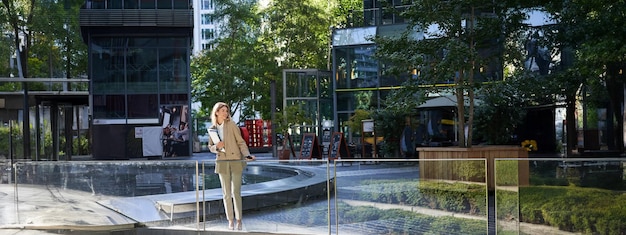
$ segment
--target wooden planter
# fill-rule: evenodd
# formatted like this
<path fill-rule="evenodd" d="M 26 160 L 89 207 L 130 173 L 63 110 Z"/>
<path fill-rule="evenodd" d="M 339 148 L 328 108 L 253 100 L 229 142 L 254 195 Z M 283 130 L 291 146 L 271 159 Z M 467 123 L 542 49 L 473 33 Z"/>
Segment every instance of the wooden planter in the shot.
<path fill-rule="evenodd" d="M 423 179 L 463 181 L 485 182 L 484 165 L 482 161 L 458 161 L 455 159 L 486 159 L 487 163 L 487 185 L 489 190 L 494 190 L 494 158 L 528 158 L 528 153 L 524 148 L 517 146 L 478 146 L 469 148 L 451 147 L 429 147 L 417 148 L 420 159 L 424 159 L 443 160 L 441 161 L 420 161 L 419 167 L 420 169 L 420 178 Z M 528 161 L 519 160 L 518 163 L 518 185 L 529 185 L 529 170 Z"/>
<path fill-rule="evenodd" d="M 290 156 L 291 154 L 290 149 L 288 149 L 282 148 L 284 149 L 279 149 L 278 152 L 279 160 L 290 160 Z"/>

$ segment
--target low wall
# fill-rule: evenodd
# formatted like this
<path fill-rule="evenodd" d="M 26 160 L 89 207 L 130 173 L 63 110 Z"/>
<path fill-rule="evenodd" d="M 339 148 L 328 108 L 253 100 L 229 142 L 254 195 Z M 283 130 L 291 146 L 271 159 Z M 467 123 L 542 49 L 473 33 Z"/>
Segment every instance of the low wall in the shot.
<path fill-rule="evenodd" d="M 473 159 L 484 158 L 487 162 L 487 183 L 489 191 L 494 189 L 494 158 L 528 158 L 528 153 L 524 148 L 517 146 L 477 146 L 472 148 L 449 147 L 429 147 L 417 148 L 420 159 L 432 159 L 436 160 L 451 159 Z M 420 179 L 462 180 L 480 182 L 485 182 L 484 175 L 484 170 L 482 175 L 475 172 L 469 172 L 468 167 L 469 162 L 459 161 L 420 161 Z M 518 161 L 518 169 L 519 185 L 529 185 L 529 170 L 528 161 Z M 477 167 L 482 167 L 482 164 L 478 164 Z"/>

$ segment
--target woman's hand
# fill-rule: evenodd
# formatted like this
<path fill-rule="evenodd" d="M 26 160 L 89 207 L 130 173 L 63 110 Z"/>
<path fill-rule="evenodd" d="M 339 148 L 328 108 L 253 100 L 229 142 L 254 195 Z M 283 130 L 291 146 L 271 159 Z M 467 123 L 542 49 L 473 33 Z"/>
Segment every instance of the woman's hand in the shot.
<path fill-rule="evenodd" d="M 216 149 L 219 150 L 223 149 L 225 145 L 223 141 L 221 141 L 216 144 Z"/>
<path fill-rule="evenodd" d="M 257 158 L 253 155 L 248 155 L 250 156 L 246 156 L 245 159 L 247 161 L 253 161 Z"/>

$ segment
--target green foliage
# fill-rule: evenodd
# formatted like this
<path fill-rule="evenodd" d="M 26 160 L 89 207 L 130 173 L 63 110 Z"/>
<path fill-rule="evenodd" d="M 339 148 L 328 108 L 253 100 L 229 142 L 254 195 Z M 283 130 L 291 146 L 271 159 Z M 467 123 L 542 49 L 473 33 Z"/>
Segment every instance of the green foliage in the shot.
<path fill-rule="evenodd" d="M 269 118 L 270 96 L 270 81 L 277 81 L 279 72 L 274 54 L 268 52 L 265 43 L 260 38 L 260 20 L 262 16 L 258 14 L 255 1 L 236 1 L 224 0 L 215 2 L 217 9 L 213 15 L 216 20 L 227 20 L 220 30 L 221 34 L 213 43 L 214 47 L 212 50 L 205 50 L 202 54 L 192 58 L 191 64 L 192 86 L 192 99 L 202 104 L 199 114 L 201 116 L 209 116 L 213 105 L 218 102 L 225 102 L 231 106 L 231 114 L 240 111 L 243 115 L 241 121 L 249 117 L 255 117 L 255 110 L 262 110 L 263 118 Z"/>
<path fill-rule="evenodd" d="M 626 47 L 621 36 L 625 33 L 626 29 L 619 27 L 614 30 L 604 30 L 609 25 L 622 25 L 626 22 L 625 11 L 626 7 L 623 1 L 600 0 L 598 1 L 548 1 L 544 3 L 546 9 L 559 24 L 554 25 L 546 29 L 548 41 L 555 47 L 559 49 L 562 56 L 562 60 L 556 73 L 551 73 L 551 78 L 561 89 L 561 94 L 565 95 L 569 106 L 567 111 L 569 119 L 573 119 L 575 115 L 575 108 L 573 102 L 582 91 L 588 91 L 584 100 L 608 102 L 612 110 L 621 110 L 621 102 L 612 102 L 614 101 L 623 100 L 623 93 L 624 77 L 620 71 L 624 71 L 626 60 Z M 615 130 L 621 130 L 623 126 L 623 112 L 613 112 L 616 123 Z M 569 153 L 576 142 L 576 138 L 569 138 L 567 144 Z M 615 135 L 614 144 L 618 146 L 623 142 L 623 135 Z M 568 125 L 568 132 L 576 132 L 575 125 Z M 598 87 L 603 87 L 605 92 L 599 92 Z"/>
<path fill-rule="evenodd" d="M 429 234 L 455 234 L 459 233 L 460 234 L 485 234 L 485 225 L 483 221 L 471 220 L 466 221 L 463 223 L 459 223 L 459 220 L 453 217 L 443 217 L 434 221 L 431 225 L 432 229 L 429 232 Z"/>
<path fill-rule="evenodd" d="M 426 207 L 460 213 L 486 215 L 486 193 L 483 186 L 471 184 L 457 183 L 433 182 L 415 182 L 399 180 L 369 180 L 362 182 L 363 189 L 358 199 L 376 202 Z"/>
<path fill-rule="evenodd" d="M 451 162 L 451 170 L 457 174 L 459 180 L 470 181 L 479 181 L 484 182 L 486 166 L 485 167 L 485 162 L 481 161 L 458 161 L 454 162 Z"/>
<path fill-rule="evenodd" d="M 89 141 L 87 137 L 83 135 L 82 135 L 77 138 L 73 139 L 72 146 L 72 154 L 74 155 L 83 154 L 81 155 L 89 154 L 90 150 Z M 61 145 L 64 146 L 65 142 L 65 138 L 61 138 L 62 142 Z"/>
<path fill-rule="evenodd" d="M 0 84 L 0 91 L 15 91 L 22 90 L 22 86 L 21 83 L 13 82 L 2 82 L 4 83 Z"/>
<path fill-rule="evenodd" d="M 22 139 L 18 139 L 14 132 L 12 136 L 10 133 L 11 132 L 8 126 L 6 126 L 2 125 L 1 127 L 0 125 L 0 156 L 1 156 L 6 159 L 10 158 L 9 152 L 10 154 L 10 150 L 9 146 L 11 140 L 12 142 L 13 148 L 13 152 L 19 150 L 14 146 L 19 146 L 17 142 Z M 21 156 L 19 155 L 14 152 L 12 156 Z"/>
<path fill-rule="evenodd" d="M 1 38 L 0 36 L 0 77 L 9 77 L 11 73 L 17 72 L 16 71 L 12 71 L 9 65 L 10 59 L 12 54 L 12 48 L 11 46 L 13 42 L 7 37 L 2 36 Z M 0 26 L 0 31 L 4 32 L 6 31 L 6 27 L 4 27 L 1 23 Z M 3 15 L 2 10 L 0 10 L 0 19 L 3 19 Z M 0 86 L 0 91 L 4 91 L 1 87 L 3 86 Z M 0 7 L 0 9 L 2 9 L 2 7 Z"/>
<path fill-rule="evenodd" d="M 87 64 L 87 47 L 82 41 L 80 27 L 78 22 L 79 10 L 84 1 L 77 0 L 57 1 L 34 1 L 17 0 L 13 1 L 3 1 L 0 5 L 0 28 L 1 32 L 10 32 L 11 42 L 3 45 L 10 45 L 6 51 L 10 51 L 9 55 L 4 53 L 5 49 L 0 47 L 0 61 L 9 61 L 16 47 L 14 39 L 18 31 L 25 44 L 21 47 L 22 52 L 21 56 L 23 60 L 22 69 L 24 77 L 76 77 L 86 74 Z M 18 76 L 17 71 L 8 71 L 8 65 L 0 62 L 0 76 L 8 77 L 8 73 Z M 6 36 L 2 35 L 3 41 Z"/>
<path fill-rule="evenodd" d="M 285 109 L 285 113 L 279 112 L 276 113 L 276 120 L 274 120 L 274 124 L 276 124 L 276 128 L 278 133 L 286 134 L 288 130 L 297 126 L 303 123 L 312 123 L 312 120 L 302 108 L 301 105 L 295 104 L 289 106 Z"/>
<path fill-rule="evenodd" d="M 476 110 L 475 128 L 474 130 L 476 138 L 490 144 L 511 144 L 512 138 L 512 134 L 517 126 L 522 123 L 525 117 L 526 111 L 522 98 L 519 94 L 519 90 L 513 80 L 509 80 L 501 82 L 497 82 L 484 86 L 480 92 L 480 99 L 481 103 Z"/>
<path fill-rule="evenodd" d="M 522 222 L 538 223 L 555 226 L 562 230 L 573 232 L 579 232 L 597 234 L 621 234 L 626 232 L 626 224 L 623 223 L 623 218 L 626 218 L 626 196 L 625 194 L 608 190 L 588 188 L 548 186 L 537 186 L 533 187 L 524 187 L 520 188 L 520 195 Z"/>
<path fill-rule="evenodd" d="M 331 8 L 332 13 L 334 21 L 333 25 L 337 28 L 343 28 L 362 25 L 363 19 L 363 0 L 343 0 L 338 2 L 336 7 Z"/>
<path fill-rule="evenodd" d="M 497 219 L 507 221 L 517 219 L 519 216 L 519 196 L 517 192 L 513 191 L 501 190 L 497 190 L 495 197 L 497 207 L 496 208 Z"/>
<path fill-rule="evenodd" d="M 420 186 L 420 191 L 425 197 L 424 205 L 428 205 L 434 209 L 439 209 L 456 212 L 477 214 L 482 215 L 486 214 L 486 198 L 484 186 L 470 184 L 456 183 L 432 182 L 422 182 Z"/>
<path fill-rule="evenodd" d="M 498 186 L 519 186 L 518 172 L 519 172 L 518 166 L 519 162 L 515 160 L 497 160 L 494 167 L 495 173 L 494 172 L 495 178 L 495 184 Z"/>
<path fill-rule="evenodd" d="M 328 1 L 301 0 L 303 1 L 271 1 L 268 7 L 262 10 L 262 13 L 267 20 L 267 29 L 263 33 L 264 41 L 273 42 L 272 45 L 268 45 L 268 49 L 275 53 L 281 59 L 281 67 L 286 68 L 296 68 L 301 69 L 308 68 L 329 69 L 330 53 L 329 42 L 330 40 L 331 12 L 334 8 L 330 7 Z"/>
<path fill-rule="evenodd" d="M 439 91 L 441 87 L 431 85 L 438 83 L 451 83 L 449 92 L 453 92 L 458 96 L 469 97 L 470 107 L 465 107 L 461 101 L 457 108 L 458 115 L 463 118 L 457 121 L 458 130 L 464 130 L 466 125 L 473 130 L 474 106 L 474 93 L 478 85 L 474 80 L 474 76 L 484 76 L 488 80 L 497 79 L 491 74 L 485 74 L 478 68 L 489 67 L 495 71 L 499 67 L 493 63 L 501 63 L 501 56 L 512 58 L 519 58 L 519 52 L 514 55 L 508 49 L 500 49 L 504 40 L 515 39 L 522 28 L 523 15 L 517 1 L 467 1 L 457 0 L 451 1 L 422 0 L 413 2 L 401 15 L 410 23 L 405 33 L 397 37 L 379 36 L 374 39 L 378 45 L 376 56 L 387 65 L 387 70 L 391 73 L 405 73 L 413 69 L 417 70 L 419 79 L 409 79 L 404 87 L 412 91 L 419 90 L 425 93 Z M 472 134 L 470 133 L 466 142 L 465 135 L 459 134 L 459 147 L 465 147 L 472 143 Z M 425 31 L 432 25 L 439 25 L 438 31 Z M 465 27 L 461 22 L 466 22 Z"/>
<path fill-rule="evenodd" d="M 417 107 L 425 102 L 427 98 L 425 93 L 423 89 L 418 87 L 414 87 L 417 83 L 417 77 L 411 77 L 404 83 L 404 87 L 400 89 L 391 90 L 386 97 L 384 102 L 387 109 L 396 110 L 394 111 L 408 114 L 412 114 L 417 111 L 410 107 Z"/>
<path fill-rule="evenodd" d="M 383 137 L 384 141 L 381 146 L 381 151 L 385 156 L 394 157 L 399 157 L 400 141 L 402 132 L 404 128 L 404 125 L 398 125 L 404 122 L 406 116 L 410 115 L 411 109 L 396 110 L 390 109 L 378 109 L 371 114 L 374 121 L 374 130 L 377 137 Z"/>
<path fill-rule="evenodd" d="M 346 223 L 354 223 L 364 221 L 368 221 L 377 220 L 379 219 L 381 215 L 380 211 L 375 209 L 375 207 L 367 206 L 363 206 L 359 207 L 353 208 L 352 209 L 342 214 L 346 220 L 343 222 Z"/>
<path fill-rule="evenodd" d="M 330 63 L 330 46 L 329 48 L 331 18 L 336 17 L 329 13 L 338 7 L 325 1 L 271 1 L 268 6 L 260 5 L 257 1 L 235 0 L 220 0 L 215 2 L 217 9 L 213 15 L 216 20 L 223 19 L 227 21 L 220 30 L 221 33 L 213 43 L 214 48 L 192 59 L 191 67 L 193 100 L 203 104 L 199 116 L 207 116 L 214 103 L 221 101 L 231 104 L 233 113 L 240 110 L 244 118 L 254 117 L 257 112 L 261 113 L 262 118 L 268 119 L 272 113 L 270 91 L 271 85 L 274 81 L 277 88 L 277 97 L 282 97 L 281 72 L 282 68 L 313 68 L 326 69 Z M 281 100 L 275 100 L 276 103 L 281 104 Z"/>
<path fill-rule="evenodd" d="M 519 187 L 519 192 L 499 190 L 496 195 L 498 220 L 510 220 L 518 218 L 523 222 L 547 225 L 553 226 L 565 231 L 593 234 L 623 234 L 626 230 L 626 225 L 622 222 L 626 215 L 626 194 L 609 190 L 588 188 L 549 186 Z M 361 192 L 356 199 L 375 202 L 427 207 L 459 213 L 485 215 L 487 208 L 484 186 L 456 183 L 432 182 L 414 182 L 399 180 L 368 180 L 362 182 Z M 386 210 L 385 215 L 379 215 L 370 211 L 381 210 L 371 207 L 363 207 L 355 211 L 343 213 L 341 221 L 348 221 L 352 223 L 365 220 L 370 220 L 393 217 L 392 210 Z M 459 224 L 444 220 L 430 221 L 432 227 L 430 231 L 445 231 L 433 229 L 448 229 L 465 231 L 469 228 L 458 228 Z M 351 208 L 345 205 L 339 207 L 341 211 L 347 211 Z M 408 219 L 406 222 L 413 220 L 422 221 L 421 217 Z"/>
<path fill-rule="evenodd" d="M 424 234 L 440 234 L 444 233 L 465 234 L 484 234 L 486 228 L 485 221 L 459 218 L 446 216 L 440 217 L 416 213 L 415 212 L 396 209 L 383 209 L 371 206 L 352 206 L 340 201 L 337 204 L 337 209 L 338 221 L 343 224 L 353 224 L 357 225 L 362 223 L 375 222 L 381 226 L 377 228 L 379 232 L 386 234 L 414 234 L 418 231 Z M 327 225 L 328 208 L 326 203 L 317 203 L 304 207 L 295 205 L 286 209 L 282 209 L 273 217 L 277 217 L 281 220 L 288 220 L 300 225 L 310 227 Z"/>
<path fill-rule="evenodd" d="M 370 112 L 366 110 L 360 109 L 356 109 L 358 110 L 355 110 L 353 115 L 348 120 L 345 125 L 348 126 L 349 130 L 353 132 L 354 133 L 360 133 L 362 130 L 362 121 L 365 120 L 370 119 Z"/>

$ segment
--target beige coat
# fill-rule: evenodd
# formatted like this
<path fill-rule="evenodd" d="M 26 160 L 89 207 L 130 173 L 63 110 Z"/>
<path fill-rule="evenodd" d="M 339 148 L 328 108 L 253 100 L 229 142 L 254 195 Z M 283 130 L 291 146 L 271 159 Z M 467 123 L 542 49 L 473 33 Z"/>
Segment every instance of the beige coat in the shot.
<path fill-rule="evenodd" d="M 217 155 L 216 160 L 215 173 L 227 173 L 229 170 L 233 172 L 242 172 L 246 165 L 244 157 L 250 155 L 248 147 L 242 136 L 239 127 L 229 119 L 224 121 L 224 126 L 222 140 L 224 143 L 225 152 L 218 151 L 216 148 L 216 143 L 214 143 L 209 139 L 209 150 Z M 211 128 L 216 129 L 215 123 Z"/>

